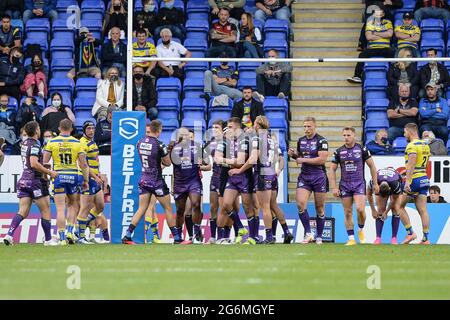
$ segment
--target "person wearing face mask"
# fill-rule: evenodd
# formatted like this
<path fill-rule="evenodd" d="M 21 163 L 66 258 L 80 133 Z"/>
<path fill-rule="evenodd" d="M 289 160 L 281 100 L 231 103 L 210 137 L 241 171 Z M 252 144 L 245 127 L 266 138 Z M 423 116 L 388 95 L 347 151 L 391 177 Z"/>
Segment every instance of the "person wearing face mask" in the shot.
<path fill-rule="evenodd" d="M 376 131 L 375 140 L 373 140 L 367 143 L 366 146 L 372 155 L 391 155 L 395 153 L 394 149 L 393 149 L 392 145 L 389 144 L 388 136 L 388 132 L 384 129 L 380 129 Z"/>
<path fill-rule="evenodd" d="M 47 96 L 47 86 L 48 70 L 46 66 L 44 66 L 42 58 L 39 54 L 35 54 L 32 59 L 32 63 L 25 68 L 26 76 L 22 85 L 21 90 L 23 94 L 29 97 L 38 96 L 43 99 Z"/>
<path fill-rule="evenodd" d="M 51 130 L 47 130 L 43 133 L 42 138 L 43 136 L 43 146 L 45 146 L 48 142 L 49 141 L 53 138 L 57 136 L 58 135 L 54 134 Z"/>
<path fill-rule="evenodd" d="M 0 139 L 3 139 L 0 142 L 0 146 L 6 142 L 6 146 L 7 146 L 11 149 L 10 153 L 16 154 L 20 151 L 20 147 L 17 143 L 16 116 L 16 112 L 14 108 L 9 108 L 9 97 L 5 94 L 0 95 Z"/>
<path fill-rule="evenodd" d="M 398 89 L 399 85 L 403 83 L 409 85 L 410 89 L 411 97 L 415 99 L 417 97 L 419 89 L 419 73 L 416 67 L 416 63 L 404 61 L 400 61 L 396 63 L 391 63 L 389 69 L 387 76 L 389 92 L 389 99 L 394 101 L 398 100 Z M 412 58 L 412 51 L 408 48 L 404 48 L 399 51 L 399 58 Z"/>
<path fill-rule="evenodd" d="M 437 139 L 432 131 L 424 131 L 422 134 L 422 140 L 424 140 L 428 145 L 430 149 L 430 152 L 432 156 L 447 156 L 447 149 L 444 143 L 441 139 Z"/>
<path fill-rule="evenodd" d="M 290 91 L 289 87 L 292 69 L 291 65 L 287 63 L 273 61 L 261 65 L 256 69 L 257 79 L 257 91 L 254 93 L 256 98 L 263 102 L 264 100 L 264 96 L 278 96 L 278 98 L 285 99 L 288 95 Z M 274 49 L 273 49 L 268 52 L 268 58 L 278 59 L 279 55 L 278 52 Z"/>
<path fill-rule="evenodd" d="M 39 106 L 37 104 L 35 98 L 31 97 L 27 97 L 23 102 L 18 111 L 16 121 L 17 123 L 19 128 L 21 128 L 27 123 L 30 121 L 35 121 L 39 123 L 41 118 L 41 110 Z"/>
<path fill-rule="evenodd" d="M 238 71 L 232 66 L 230 66 L 228 62 L 222 62 L 219 67 L 215 67 L 211 70 L 205 71 L 204 76 L 204 96 L 208 101 L 213 96 L 217 96 L 223 94 L 225 94 L 234 100 L 242 98 L 242 92 L 236 88 L 239 77 Z M 227 54 L 224 52 L 219 56 L 222 58 L 228 58 Z"/>
<path fill-rule="evenodd" d="M 40 123 L 41 132 L 46 132 L 44 131 L 49 130 L 58 134 L 59 134 L 59 124 L 61 120 L 66 119 L 70 119 L 75 124 L 75 116 L 72 111 L 69 107 L 63 104 L 62 96 L 57 92 L 52 94 L 50 101 L 51 105 L 44 109 L 42 113 L 42 119 Z"/>
<path fill-rule="evenodd" d="M 410 97 L 410 89 L 409 85 L 405 84 L 400 84 L 399 86 L 397 98 L 396 100 L 391 100 L 387 110 L 387 115 L 389 120 L 388 139 L 391 144 L 398 137 L 403 137 L 404 130 L 403 129 L 405 125 L 409 123 L 413 123 L 417 124 L 418 104 L 415 99 Z"/>
<path fill-rule="evenodd" d="M 157 26 L 156 18 L 157 16 L 156 10 L 157 8 L 156 4 L 157 4 L 156 0 L 143 0 L 142 3 L 143 6 L 142 11 L 136 12 L 134 16 L 134 21 L 133 25 L 135 29 L 135 32 L 139 29 L 143 29 L 147 32 L 148 36 L 155 36 L 155 29 Z M 138 36 L 134 32 L 133 36 Z"/>
<path fill-rule="evenodd" d="M 124 5 L 121 0 L 112 0 L 111 4 L 109 9 L 105 15 L 105 19 L 103 25 L 103 37 L 107 37 L 110 31 L 113 27 L 117 27 L 125 36 L 127 32 L 127 14 L 126 9 Z"/>
<path fill-rule="evenodd" d="M 156 91 L 151 78 L 145 76 L 143 67 L 136 65 L 133 68 L 133 97 L 132 101 L 133 105 L 133 110 L 146 112 L 150 120 L 156 119 L 158 115 L 158 111 L 156 107 Z"/>
<path fill-rule="evenodd" d="M 428 83 L 432 83 L 436 84 L 438 89 L 437 93 L 439 97 L 444 97 L 446 90 L 450 83 L 450 77 L 449 73 L 444 64 L 440 63 L 436 61 L 431 61 L 422 67 L 420 71 L 420 84 L 421 88 L 419 92 L 420 99 L 426 96 L 426 86 Z M 429 49 L 426 53 L 428 58 L 433 58 L 437 57 L 437 49 Z"/>
<path fill-rule="evenodd" d="M 437 86 L 433 83 L 429 83 L 426 87 L 426 92 L 427 96 L 421 99 L 419 105 L 419 112 L 421 121 L 420 132 L 428 131 L 432 131 L 436 136 L 438 138 L 442 139 L 446 143 L 448 139 L 448 135 L 449 131 L 447 125 L 449 118 L 449 108 L 447 102 L 447 100 L 437 95 Z"/>
<path fill-rule="evenodd" d="M 18 101 L 20 100 L 20 85 L 22 84 L 24 77 L 24 69 L 21 60 L 23 56 L 21 49 L 17 48 L 12 48 L 10 52 L 9 59 L 0 61 L 0 94 L 6 94 L 13 97 Z"/>
<path fill-rule="evenodd" d="M 174 7 L 174 0 L 163 0 L 161 3 L 161 7 L 157 13 L 156 22 L 157 26 L 158 26 L 155 30 L 155 40 L 158 40 L 161 30 L 166 28 L 171 30 L 174 37 L 184 41 L 185 35 L 185 30 L 184 26 L 185 20 L 185 16 L 182 10 Z"/>
<path fill-rule="evenodd" d="M 106 118 L 107 114 L 108 107 L 112 107 L 114 110 L 119 110 L 123 108 L 124 102 L 124 83 L 120 80 L 119 76 L 119 72 L 116 67 L 112 67 L 107 70 L 105 75 L 105 79 L 98 81 L 97 86 L 96 96 L 96 100 L 92 110 L 92 116 L 96 117 L 99 121 Z"/>
<path fill-rule="evenodd" d="M 106 44 L 102 45 L 101 53 L 102 69 L 103 74 L 112 67 L 116 67 L 120 72 L 120 76 L 124 78 L 126 77 L 127 49 L 126 44 L 120 40 L 120 29 L 117 27 L 113 27 L 110 32 L 111 38 Z"/>

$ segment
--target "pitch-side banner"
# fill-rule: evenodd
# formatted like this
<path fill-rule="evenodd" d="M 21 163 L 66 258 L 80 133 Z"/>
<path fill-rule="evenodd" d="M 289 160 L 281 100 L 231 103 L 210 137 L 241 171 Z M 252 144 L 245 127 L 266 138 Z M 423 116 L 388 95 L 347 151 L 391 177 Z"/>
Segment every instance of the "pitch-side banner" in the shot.
<path fill-rule="evenodd" d="M 436 157 L 438 156 L 430 158 L 427 168 L 427 174 L 430 179 L 430 184 L 439 186 L 441 190 L 441 195 L 447 200 L 445 201 L 450 201 L 450 157 Z M 388 167 L 392 167 L 399 171 L 405 170 L 405 162 L 404 157 L 396 156 L 374 156 L 373 158 L 377 169 Z M 367 182 L 371 180 L 370 172 L 367 168 L 365 171 L 365 177 Z"/>
<path fill-rule="evenodd" d="M 111 189 L 111 204 L 111 238 L 113 243 L 120 243 L 134 214 L 137 210 L 139 205 L 139 199 L 138 184 L 141 173 L 141 165 L 136 146 L 138 140 L 145 135 L 145 112 L 123 112 L 119 111 L 113 113 L 112 126 L 112 148 L 111 171 L 112 176 Z M 134 235 L 134 242 L 139 243 L 144 243 L 144 224 L 142 220 L 136 227 Z"/>

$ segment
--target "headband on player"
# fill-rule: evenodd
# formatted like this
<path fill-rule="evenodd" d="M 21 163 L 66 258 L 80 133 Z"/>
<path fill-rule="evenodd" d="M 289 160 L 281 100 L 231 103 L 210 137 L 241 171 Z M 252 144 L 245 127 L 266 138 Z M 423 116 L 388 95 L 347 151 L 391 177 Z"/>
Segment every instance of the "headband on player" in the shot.
<path fill-rule="evenodd" d="M 86 131 L 87 127 L 91 126 L 95 127 L 95 126 L 94 122 L 93 122 L 89 120 L 88 120 L 84 122 L 83 125 L 82 129 L 84 134 L 86 134 Z"/>

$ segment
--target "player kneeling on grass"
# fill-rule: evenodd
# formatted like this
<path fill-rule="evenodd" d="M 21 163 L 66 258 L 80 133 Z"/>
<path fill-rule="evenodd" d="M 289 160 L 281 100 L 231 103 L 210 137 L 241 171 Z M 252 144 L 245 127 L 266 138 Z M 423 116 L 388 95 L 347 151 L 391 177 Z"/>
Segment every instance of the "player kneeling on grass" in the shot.
<path fill-rule="evenodd" d="M 45 239 L 44 246 L 51 246 L 58 245 L 57 241 L 51 237 L 51 218 L 49 194 L 47 184 L 42 185 L 42 179 L 46 179 L 45 175 L 49 175 L 53 178 L 57 177 L 58 173 L 48 169 L 43 166 L 42 157 L 42 149 L 39 141 L 40 133 L 39 123 L 32 121 L 25 124 L 24 128 L 25 132 L 28 137 L 21 145 L 21 155 L 24 169 L 22 175 L 17 184 L 17 195 L 19 199 L 19 212 L 13 219 L 10 227 L 3 241 L 7 246 L 13 244 L 13 236 L 15 231 L 23 220 L 29 215 L 33 200 L 38 207 L 41 213 L 41 225 L 44 231 Z"/>
<path fill-rule="evenodd" d="M 150 134 L 140 139 L 137 144 L 137 147 L 142 166 L 142 175 L 139 184 L 139 207 L 137 211 L 134 215 L 125 235 L 122 239 L 122 243 L 127 244 L 135 244 L 131 238 L 135 228 L 149 207 L 151 196 L 155 195 L 164 209 L 166 217 L 166 221 L 171 231 L 174 238 L 174 244 L 178 244 L 182 242 L 181 236 L 176 229 L 170 199 L 169 190 L 162 176 L 162 165 L 167 166 L 171 165 L 168 148 L 164 143 L 158 140 L 162 130 L 162 124 L 159 120 L 154 120 L 148 125 L 150 130 Z"/>
<path fill-rule="evenodd" d="M 400 215 L 398 209 L 400 196 L 402 192 L 402 179 L 399 173 L 393 168 L 389 167 L 377 170 L 377 182 L 379 186 L 379 193 L 375 194 L 376 208 L 373 198 L 374 193 L 373 190 L 373 182 L 371 180 L 367 189 L 367 193 L 368 201 L 372 211 L 372 215 L 376 222 L 376 239 L 374 244 L 381 244 L 382 242 L 381 238 L 384 222 L 387 218 L 387 214 L 392 210 L 392 233 L 391 244 L 398 245 L 397 236 L 400 219 Z"/>

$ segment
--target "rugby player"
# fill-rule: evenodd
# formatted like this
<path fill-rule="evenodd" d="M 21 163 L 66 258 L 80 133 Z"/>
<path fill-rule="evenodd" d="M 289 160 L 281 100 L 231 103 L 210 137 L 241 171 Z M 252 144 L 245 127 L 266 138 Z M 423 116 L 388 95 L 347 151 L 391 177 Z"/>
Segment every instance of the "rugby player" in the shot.
<path fill-rule="evenodd" d="M 122 243 L 134 245 L 131 237 L 137 225 L 147 210 L 150 203 L 151 195 L 155 195 L 157 199 L 164 209 L 166 217 L 166 221 L 172 233 L 174 240 L 174 244 L 178 244 L 182 242 L 181 236 L 178 231 L 175 225 L 170 199 L 169 190 L 162 176 L 162 164 L 169 167 L 171 163 L 168 150 L 166 145 L 158 139 L 162 131 L 162 126 L 161 122 L 157 120 L 153 120 L 148 124 L 150 131 L 150 135 L 142 138 L 137 142 L 137 147 L 142 166 L 142 175 L 139 184 L 139 207 L 137 211 L 134 215 L 125 235 L 122 239 Z"/>
<path fill-rule="evenodd" d="M 299 217 L 305 230 L 305 236 L 302 243 L 307 244 L 314 241 L 314 236 L 311 231 L 307 206 L 308 200 L 312 192 L 314 192 L 314 199 L 317 218 L 317 233 L 316 244 L 322 244 L 322 236 L 325 223 L 325 216 L 324 205 L 327 193 L 329 189 L 328 180 L 325 166 L 328 155 L 328 143 L 326 139 L 320 135 L 316 133 L 316 120 L 312 117 L 306 117 L 303 122 L 305 136 L 299 138 L 297 145 L 297 151 L 289 147 L 288 155 L 296 160 L 297 164 L 301 165 L 301 172 L 298 178 L 296 196 Z"/>
<path fill-rule="evenodd" d="M 373 190 L 377 195 L 379 192 L 379 187 L 377 179 L 377 171 L 373 160 L 368 150 L 356 142 L 355 137 L 355 129 L 351 127 L 345 127 L 342 131 L 344 141 L 344 145 L 337 149 L 334 153 L 330 167 L 330 179 L 334 197 L 340 197 L 344 208 L 345 224 L 349 240 L 345 245 L 357 245 L 354 236 L 353 209 L 353 205 L 355 202 L 359 228 L 358 235 L 360 243 L 365 243 L 365 239 L 363 230 L 365 221 L 366 184 L 364 174 L 364 165 L 367 164 L 370 170 L 373 183 Z M 336 183 L 336 171 L 340 164 L 341 172 L 341 178 L 338 189 Z"/>
<path fill-rule="evenodd" d="M 409 218 L 405 208 L 410 199 L 414 200 L 416 208 L 422 220 L 423 236 L 421 244 L 430 245 L 429 234 L 430 221 L 427 209 L 427 195 L 430 185 L 426 172 L 428 161 L 431 154 L 428 144 L 423 140 L 419 139 L 417 125 L 413 123 L 409 123 L 404 128 L 404 135 L 409 143 L 405 150 L 405 156 L 406 176 L 403 195 L 401 195 L 399 213 L 405 219 L 401 221 L 405 224 L 407 235 L 402 244 L 407 244 L 416 239 L 417 237 L 410 224 Z"/>
<path fill-rule="evenodd" d="M 373 182 L 371 179 L 367 188 L 367 193 L 368 201 L 372 211 L 372 215 L 376 222 L 376 239 L 373 244 L 381 244 L 382 242 L 381 238 L 384 222 L 387 218 L 387 214 L 392 210 L 392 233 L 391 244 L 398 245 L 397 236 L 400 219 L 399 211 L 397 211 L 399 199 L 402 192 L 402 178 L 396 170 L 390 167 L 377 170 L 377 182 L 379 186 L 379 192 L 378 194 L 374 194 L 373 189 Z M 375 195 L 375 203 L 374 200 L 374 195 Z"/>
<path fill-rule="evenodd" d="M 48 175 L 53 179 L 58 177 L 58 173 L 43 166 L 42 157 L 42 149 L 39 141 L 40 133 L 39 125 L 36 121 L 32 121 L 25 124 L 24 128 L 27 138 L 21 143 L 21 155 L 24 169 L 21 177 L 17 183 L 17 196 L 19 199 L 19 211 L 14 217 L 10 227 L 3 241 L 6 245 L 12 245 L 14 232 L 19 226 L 23 219 L 27 218 L 29 214 L 33 200 L 39 208 L 41 215 L 41 225 L 45 234 L 44 246 L 53 246 L 58 245 L 58 241 L 51 236 L 51 218 L 49 192 L 47 184 L 42 184 L 42 180 Z"/>
<path fill-rule="evenodd" d="M 86 151 L 80 141 L 70 136 L 73 129 L 72 121 L 68 119 L 62 119 L 59 125 L 60 135 L 50 140 L 44 148 L 44 155 L 43 162 L 45 166 L 53 158 L 53 167 L 60 175 L 53 180 L 54 190 L 54 197 L 57 213 L 57 222 L 58 232 L 60 239 L 60 244 L 64 245 L 68 243 L 75 244 L 74 228 L 79 207 L 79 187 L 78 168 L 82 171 L 83 181 L 81 187 L 82 192 L 89 188 L 89 169 L 86 158 Z M 65 210 L 66 205 L 67 200 L 67 230 L 65 230 L 66 226 Z"/>
<path fill-rule="evenodd" d="M 158 225 L 158 217 L 156 211 L 156 203 L 157 201 L 156 196 L 152 195 L 150 201 L 150 203 L 147 210 L 145 214 L 145 243 L 159 243 L 161 242 L 159 234 Z"/>

